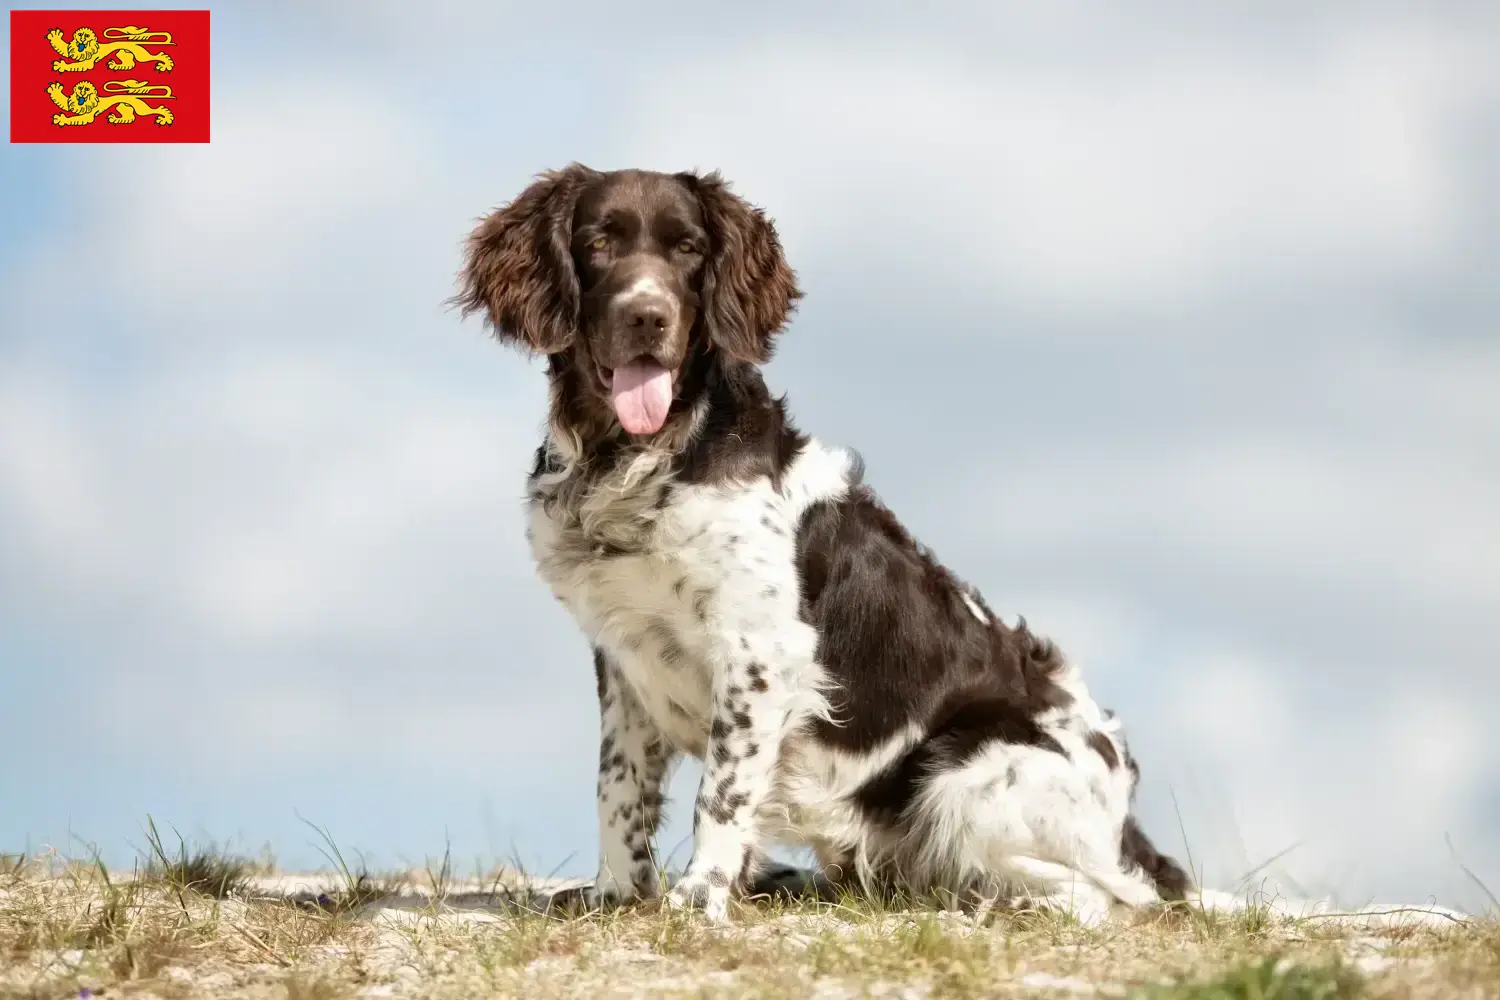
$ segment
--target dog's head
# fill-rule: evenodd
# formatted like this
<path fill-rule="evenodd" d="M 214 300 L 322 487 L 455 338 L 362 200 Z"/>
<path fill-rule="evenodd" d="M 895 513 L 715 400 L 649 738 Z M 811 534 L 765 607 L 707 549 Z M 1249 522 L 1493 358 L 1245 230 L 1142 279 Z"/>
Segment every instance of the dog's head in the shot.
<path fill-rule="evenodd" d="M 680 389 L 683 367 L 695 356 L 714 351 L 727 363 L 761 364 L 770 359 L 773 342 L 801 295 L 770 219 L 735 194 L 717 174 L 667 174 L 634 170 L 601 172 L 577 164 L 541 176 L 515 200 L 486 217 L 469 237 L 457 300 L 465 314 L 482 310 L 499 339 L 554 359 L 553 374 L 568 374 L 570 391 L 590 394 L 609 409 L 627 433 L 650 435 L 660 430 Z"/>

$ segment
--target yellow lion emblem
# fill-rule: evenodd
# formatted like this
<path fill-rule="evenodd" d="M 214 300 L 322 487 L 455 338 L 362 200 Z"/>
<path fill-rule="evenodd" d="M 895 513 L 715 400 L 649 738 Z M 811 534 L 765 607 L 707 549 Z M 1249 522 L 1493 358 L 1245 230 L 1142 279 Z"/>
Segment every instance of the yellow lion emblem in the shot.
<path fill-rule="evenodd" d="M 159 72 L 171 72 L 174 64 L 169 54 L 149 52 L 141 43 L 155 47 L 175 45 L 169 32 L 155 32 L 143 27 L 128 25 L 104 29 L 103 34 L 105 41 L 102 45 L 94 30 L 86 26 L 76 29 L 70 42 L 64 42 L 62 29 L 54 28 L 47 34 L 47 39 L 54 51 L 62 58 L 52 63 L 55 72 L 86 72 L 92 70 L 98 61 L 108 56 L 114 56 L 106 65 L 111 70 L 135 69 L 137 61 L 155 63 Z"/>
<path fill-rule="evenodd" d="M 61 127 L 91 124 L 101 112 L 113 108 L 114 112 L 105 119 L 113 124 L 132 123 L 137 117 L 155 115 L 157 126 L 170 126 L 175 118 L 167 106 L 151 107 L 146 99 L 174 100 L 170 86 L 149 84 L 138 80 L 108 80 L 103 85 L 105 96 L 101 98 L 93 83 L 82 80 L 74 86 L 70 95 L 65 95 L 61 83 L 55 81 L 48 86 L 47 91 L 52 100 L 62 111 L 51 118 L 54 124 Z"/>

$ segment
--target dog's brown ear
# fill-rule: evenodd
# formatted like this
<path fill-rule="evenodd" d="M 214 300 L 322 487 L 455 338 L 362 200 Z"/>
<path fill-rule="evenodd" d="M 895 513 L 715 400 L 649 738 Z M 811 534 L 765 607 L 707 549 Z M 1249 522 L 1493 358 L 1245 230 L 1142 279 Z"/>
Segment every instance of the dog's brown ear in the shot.
<path fill-rule="evenodd" d="M 703 176 L 687 173 L 677 175 L 696 192 L 713 243 L 703 281 L 703 312 L 705 327 L 712 343 L 732 358 L 745 363 L 760 364 L 770 360 L 773 349 L 772 340 L 786 322 L 802 294 L 796 283 L 796 277 L 786 260 L 776 230 L 767 215 L 735 194 L 716 171 Z"/>
<path fill-rule="evenodd" d="M 582 186 L 600 174 L 576 162 L 563 170 L 543 173 L 515 200 L 484 218 L 467 240 L 464 264 L 459 275 L 459 293 L 453 298 L 464 316 L 483 310 L 487 323 L 500 341 L 517 343 L 530 352 L 549 354 L 565 351 L 573 341 L 578 321 L 580 290 L 570 248 L 573 211 Z"/>

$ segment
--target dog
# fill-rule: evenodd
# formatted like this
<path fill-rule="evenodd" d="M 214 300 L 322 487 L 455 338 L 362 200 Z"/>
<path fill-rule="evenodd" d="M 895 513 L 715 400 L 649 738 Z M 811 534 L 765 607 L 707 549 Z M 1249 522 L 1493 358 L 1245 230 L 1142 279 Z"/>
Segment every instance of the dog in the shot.
<path fill-rule="evenodd" d="M 910 534 L 865 483 L 859 456 L 798 431 L 760 371 L 802 294 L 771 220 L 714 172 L 598 171 L 577 163 L 539 175 L 516 199 L 481 219 L 467 240 L 454 302 L 464 316 L 479 312 L 499 340 L 545 358 L 549 390 L 547 429 L 526 483 L 527 536 L 538 571 L 591 643 L 600 712 L 598 899 L 610 904 L 655 896 L 662 886 L 652 852 L 669 767 L 684 754 L 702 760 L 690 863 L 666 898 L 721 923 L 774 844 L 811 847 L 824 872 L 870 889 L 1006 898 L 1065 908 L 1086 922 L 1188 896 L 1193 884 L 1177 862 L 1156 850 L 1131 813 L 1139 773 L 1118 719 L 1093 701 L 1076 667 L 1021 619 L 1010 627 Z"/>

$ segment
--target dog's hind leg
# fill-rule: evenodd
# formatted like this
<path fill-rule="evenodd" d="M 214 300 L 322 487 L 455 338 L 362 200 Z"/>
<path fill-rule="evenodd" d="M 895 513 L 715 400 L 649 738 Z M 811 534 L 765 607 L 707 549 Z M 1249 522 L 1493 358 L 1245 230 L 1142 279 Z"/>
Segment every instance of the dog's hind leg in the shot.
<path fill-rule="evenodd" d="M 1106 916 L 1115 902 L 1134 909 L 1161 903 L 1160 897 L 1146 876 L 1122 870 L 1118 862 L 1111 863 L 1108 858 L 1093 858 L 1073 865 L 1022 855 L 1013 855 L 1003 860 L 997 867 L 1004 873 L 1028 886 L 1041 888 L 1041 899 L 1076 899 L 1088 912 L 1101 911 Z"/>
<path fill-rule="evenodd" d="M 995 742 L 960 767 L 929 776 L 918 805 L 920 839 L 917 869 L 929 882 L 952 884 L 997 877 L 1042 900 L 1075 900 L 1088 915 L 1106 915 L 1114 902 L 1136 909 L 1162 902 L 1151 875 L 1123 853 L 1121 831 L 1128 805 L 1124 795 L 1109 796 L 1097 787 L 1095 777 L 1060 753 L 1042 748 Z"/>
<path fill-rule="evenodd" d="M 1113 896 L 1084 873 L 1068 865 L 1023 855 L 1012 855 L 995 865 L 995 871 L 1011 889 L 1011 902 L 1015 905 L 1070 914 L 1083 926 L 1097 926 L 1108 919 L 1114 902 Z"/>

